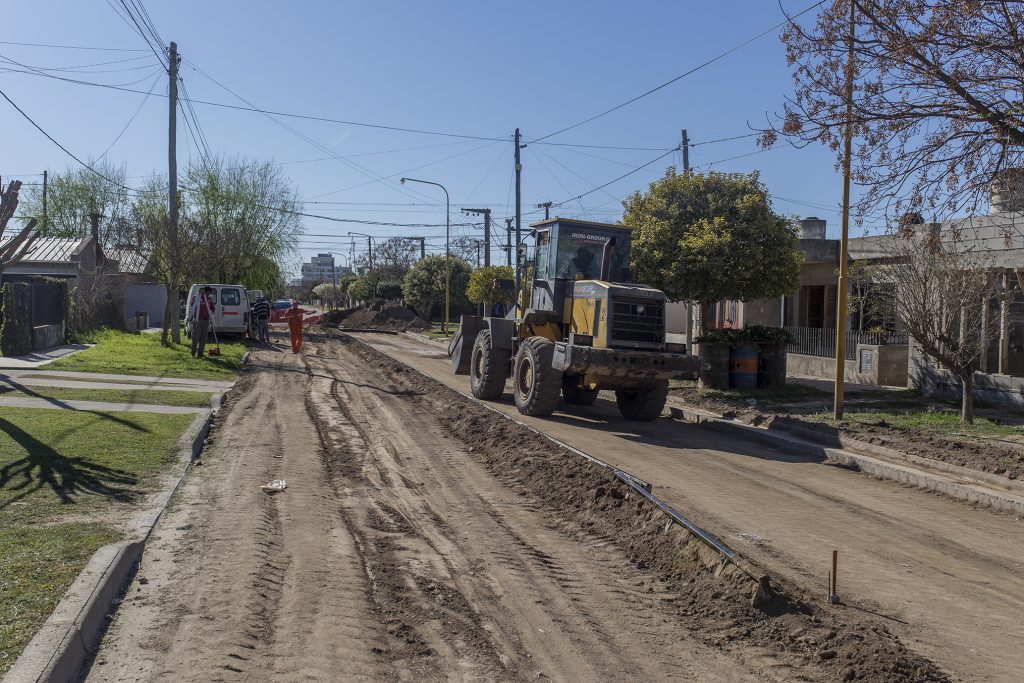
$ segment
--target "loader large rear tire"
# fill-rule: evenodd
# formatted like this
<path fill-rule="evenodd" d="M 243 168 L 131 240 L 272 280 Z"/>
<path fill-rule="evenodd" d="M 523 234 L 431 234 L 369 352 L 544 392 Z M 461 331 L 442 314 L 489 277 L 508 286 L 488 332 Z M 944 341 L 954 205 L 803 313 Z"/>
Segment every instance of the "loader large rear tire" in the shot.
<path fill-rule="evenodd" d="M 471 391 L 476 398 L 483 400 L 496 400 L 502 396 L 509 373 L 510 359 L 510 351 L 494 349 L 490 330 L 484 329 L 477 334 L 471 354 L 470 369 L 470 377 Z"/>
<path fill-rule="evenodd" d="M 530 416 L 546 416 L 551 414 L 557 406 L 561 391 L 561 372 L 551 367 L 555 343 L 542 337 L 532 337 L 522 342 L 516 357 L 514 367 L 514 396 L 516 406 L 520 413 Z"/>
<path fill-rule="evenodd" d="M 668 381 L 660 381 L 651 388 L 638 390 L 616 390 L 616 401 L 622 415 L 628 419 L 640 421 L 650 421 L 659 417 L 666 403 L 668 387 Z"/>

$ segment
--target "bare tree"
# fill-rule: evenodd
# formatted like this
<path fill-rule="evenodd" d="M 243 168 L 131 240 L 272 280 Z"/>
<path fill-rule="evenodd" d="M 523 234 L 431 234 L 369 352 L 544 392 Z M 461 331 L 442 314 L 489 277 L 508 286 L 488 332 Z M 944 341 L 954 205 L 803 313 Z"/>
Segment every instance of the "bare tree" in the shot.
<path fill-rule="evenodd" d="M 782 34 L 795 83 L 795 93 L 786 101 L 782 124 L 763 132 L 760 143 L 766 147 L 775 144 L 780 134 L 795 144 L 825 143 L 840 156 L 845 114 L 845 82 L 850 2 L 855 8 L 853 131 L 858 142 L 853 161 L 854 181 L 865 188 L 856 208 L 861 216 L 884 213 L 890 220 L 908 212 L 922 211 L 939 217 L 956 213 L 974 213 L 987 201 L 990 184 L 999 177 L 1017 183 L 1010 170 L 1024 163 L 1024 3 L 1001 0 L 834 0 L 819 13 L 813 27 L 791 23 Z"/>
<path fill-rule="evenodd" d="M 373 249 L 373 271 L 379 275 L 381 279 L 401 281 L 418 258 L 419 250 L 419 242 L 405 237 L 394 237 L 380 243 Z M 355 264 L 357 268 L 362 267 L 369 271 L 368 255 L 364 254 L 356 259 Z"/>
<path fill-rule="evenodd" d="M 988 314 L 995 291 L 988 255 L 974 250 L 958 240 L 942 242 L 935 225 L 923 225 L 894 236 L 889 247 L 891 260 L 883 269 L 883 278 L 893 291 L 892 305 L 895 314 L 924 355 L 947 370 L 960 380 L 962 392 L 961 420 L 966 424 L 973 422 L 973 377 L 981 353 L 986 349 L 993 334 L 992 316 Z"/>
<path fill-rule="evenodd" d="M 27 254 L 40 233 L 36 229 L 37 221 L 33 218 L 15 235 L 6 241 L 0 244 L 0 277 L 6 268 L 21 261 Z M 22 183 L 16 180 L 10 182 L 0 197 L 0 235 L 7 231 L 9 222 L 13 218 L 19 203 L 19 193 Z"/>

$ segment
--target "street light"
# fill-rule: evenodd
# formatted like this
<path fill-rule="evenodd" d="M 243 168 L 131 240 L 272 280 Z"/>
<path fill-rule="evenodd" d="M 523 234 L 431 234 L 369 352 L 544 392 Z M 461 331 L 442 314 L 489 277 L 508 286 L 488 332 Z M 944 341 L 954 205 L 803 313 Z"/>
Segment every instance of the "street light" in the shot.
<path fill-rule="evenodd" d="M 337 273 L 337 266 L 332 267 L 333 280 L 332 301 L 333 299 L 334 308 L 337 309 L 338 280 Z M 349 267 L 351 262 L 348 256 L 338 252 L 325 252 L 331 255 L 345 259 L 347 267 Z"/>
<path fill-rule="evenodd" d="M 372 245 L 373 237 L 367 234 L 349 231 L 348 234 L 350 236 L 354 235 L 366 237 L 368 240 L 368 253 L 369 269 L 373 271 L 373 264 Z"/>
<path fill-rule="evenodd" d="M 440 183 L 424 180 L 403 177 L 400 181 L 403 185 L 408 181 L 437 186 L 443 190 L 446 196 L 446 226 L 445 279 L 445 311 L 443 327 L 443 332 L 446 337 L 448 334 L 449 310 L 450 302 L 450 201 L 447 189 Z"/>

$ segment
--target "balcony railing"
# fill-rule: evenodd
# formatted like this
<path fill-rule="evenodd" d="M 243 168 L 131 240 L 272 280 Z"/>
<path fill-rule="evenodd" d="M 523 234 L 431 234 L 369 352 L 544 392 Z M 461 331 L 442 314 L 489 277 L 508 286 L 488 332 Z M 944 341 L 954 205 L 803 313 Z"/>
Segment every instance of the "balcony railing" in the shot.
<path fill-rule="evenodd" d="M 785 328 L 795 336 L 796 342 L 787 348 L 788 352 L 809 355 L 825 357 L 836 357 L 836 330 L 832 328 L 815 328 L 788 326 Z M 855 330 L 847 330 L 846 335 L 845 351 L 844 356 L 847 360 L 856 360 L 856 344 L 885 345 L 908 344 L 908 335 L 904 332 L 883 331 L 879 332 L 859 332 Z"/>

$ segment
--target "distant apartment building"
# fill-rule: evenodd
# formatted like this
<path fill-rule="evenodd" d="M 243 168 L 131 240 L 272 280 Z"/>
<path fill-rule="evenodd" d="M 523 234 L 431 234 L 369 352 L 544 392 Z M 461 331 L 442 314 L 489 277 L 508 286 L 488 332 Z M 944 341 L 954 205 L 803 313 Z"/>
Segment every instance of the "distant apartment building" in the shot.
<path fill-rule="evenodd" d="M 325 282 L 333 283 L 344 275 L 350 273 L 351 269 L 346 266 L 337 266 L 333 255 L 329 253 L 322 253 L 310 258 L 309 262 L 302 263 L 300 273 L 297 284 L 302 287 L 308 287 Z"/>

